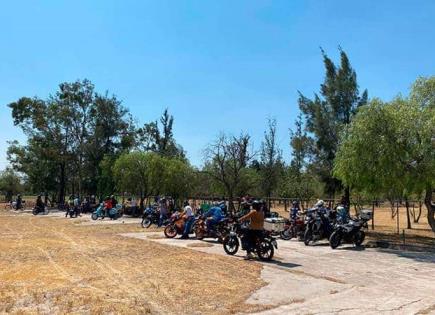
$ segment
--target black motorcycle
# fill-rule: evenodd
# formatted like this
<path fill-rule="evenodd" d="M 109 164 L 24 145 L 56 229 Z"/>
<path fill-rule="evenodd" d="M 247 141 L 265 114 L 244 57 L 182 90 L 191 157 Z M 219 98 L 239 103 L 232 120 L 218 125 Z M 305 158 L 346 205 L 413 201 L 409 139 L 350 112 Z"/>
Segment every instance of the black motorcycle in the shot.
<path fill-rule="evenodd" d="M 305 222 L 304 243 L 307 247 L 311 242 L 315 242 L 324 239 L 329 239 L 330 235 L 333 233 L 334 229 L 335 217 L 334 212 L 327 209 L 323 209 L 313 208 L 308 210 L 306 215 Z"/>
<path fill-rule="evenodd" d="M 241 242 L 242 246 L 242 250 L 248 250 L 251 252 L 255 252 L 259 258 L 263 261 L 269 261 L 273 259 L 274 253 L 274 249 L 278 249 L 276 239 L 267 231 L 261 231 L 260 235 L 256 239 L 255 244 L 250 244 L 247 239 L 248 228 L 244 225 L 236 221 L 232 226 L 229 235 L 226 236 L 223 241 L 223 245 L 225 252 L 229 255 L 234 255 L 238 252 Z"/>
<path fill-rule="evenodd" d="M 335 229 L 329 238 L 329 242 L 332 249 L 336 248 L 342 243 L 352 243 L 356 246 L 361 246 L 365 239 L 365 233 L 363 229 L 368 228 L 367 222 L 372 218 L 372 214 L 371 210 L 363 210 L 357 218 L 350 219 L 345 222 L 339 222 L 335 225 Z"/>
<path fill-rule="evenodd" d="M 32 214 L 35 215 L 42 214 L 47 215 L 49 212 L 48 208 L 45 206 L 46 207 L 41 207 L 35 206 L 32 211 Z"/>
<path fill-rule="evenodd" d="M 68 215 L 70 218 L 74 218 L 78 217 L 79 211 L 78 207 L 73 206 L 69 206 L 69 204 L 66 208 L 65 218 L 66 217 L 67 219 Z"/>
<path fill-rule="evenodd" d="M 153 224 L 157 225 L 158 227 L 160 216 L 159 212 L 156 207 L 149 207 L 144 210 L 142 217 L 141 226 L 144 228 L 148 228 Z M 169 222 L 169 218 L 167 218 L 163 220 L 162 226 L 166 226 Z"/>

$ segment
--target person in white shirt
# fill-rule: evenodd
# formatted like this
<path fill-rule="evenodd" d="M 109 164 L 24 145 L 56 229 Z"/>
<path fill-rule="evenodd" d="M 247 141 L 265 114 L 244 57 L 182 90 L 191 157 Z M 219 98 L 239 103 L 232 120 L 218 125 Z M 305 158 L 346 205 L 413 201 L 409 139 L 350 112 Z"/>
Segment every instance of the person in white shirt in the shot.
<path fill-rule="evenodd" d="M 190 206 L 188 201 L 185 201 L 184 204 L 184 209 L 183 214 L 186 218 L 184 232 L 181 238 L 184 239 L 188 239 L 189 237 L 189 233 L 192 225 L 194 221 L 194 213 L 192 207 Z"/>

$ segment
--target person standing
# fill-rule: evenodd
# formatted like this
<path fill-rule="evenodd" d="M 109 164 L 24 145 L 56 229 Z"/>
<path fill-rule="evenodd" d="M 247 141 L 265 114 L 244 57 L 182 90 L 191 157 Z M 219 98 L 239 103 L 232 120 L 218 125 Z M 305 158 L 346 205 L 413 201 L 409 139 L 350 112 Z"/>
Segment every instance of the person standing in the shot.
<path fill-rule="evenodd" d="M 185 201 L 184 204 L 184 209 L 183 214 L 186 218 L 184 230 L 184 232 L 181 238 L 182 239 L 187 239 L 189 238 L 189 234 L 193 223 L 194 223 L 194 214 L 193 210 L 188 201 Z"/>
<path fill-rule="evenodd" d="M 166 219 L 167 219 L 169 210 L 168 211 L 168 206 L 165 198 L 162 198 L 160 201 L 160 210 L 159 225 L 157 226 L 161 227 Z"/>

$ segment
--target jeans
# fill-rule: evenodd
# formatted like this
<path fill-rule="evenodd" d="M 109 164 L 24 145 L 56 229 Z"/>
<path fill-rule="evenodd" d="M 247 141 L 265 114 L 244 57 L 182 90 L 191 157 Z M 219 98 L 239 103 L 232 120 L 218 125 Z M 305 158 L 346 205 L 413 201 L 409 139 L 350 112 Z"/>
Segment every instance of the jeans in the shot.
<path fill-rule="evenodd" d="M 188 218 L 187 219 L 185 223 L 185 227 L 184 230 L 183 237 L 188 237 L 193 223 L 194 223 L 194 217 L 192 216 Z"/>
<path fill-rule="evenodd" d="M 261 234 L 263 232 L 260 230 L 254 230 L 250 229 L 246 231 L 245 238 L 245 245 L 247 253 L 251 253 L 251 252 L 255 251 L 255 247 L 257 239 Z"/>
<path fill-rule="evenodd" d="M 165 214 L 160 214 L 158 227 L 161 227 L 162 226 L 164 221 L 167 219 L 167 215 Z"/>

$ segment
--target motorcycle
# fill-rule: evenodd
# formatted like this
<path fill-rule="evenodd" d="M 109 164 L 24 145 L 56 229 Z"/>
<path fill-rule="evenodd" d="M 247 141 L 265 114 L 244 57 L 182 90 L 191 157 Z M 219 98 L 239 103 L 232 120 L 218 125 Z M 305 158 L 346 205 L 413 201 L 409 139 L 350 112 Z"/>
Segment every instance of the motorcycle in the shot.
<path fill-rule="evenodd" d="M 47 207 L 46 206 L 42 207 L 44 208 L 38 207 L 35 206 L 32 211 L 33 216 L 34 215 L 37 215 L 41 213 L 42 214 L 46 215 L 49 214 L 49 211 Z"/>
<path fill-rule="evenodd" d="M 242 250 L 248 250 L 256 253 L 260 260 L 265 261 L 272 261 L 274 254 L 274 249 L 278 249 L 277 243 L 276 239 L 272 236 L 270 232 L 266 231 L 262 231 L 260 235 L 256 239 L 255 244 L 250 245 L 247 241 L 247 233 L 248 229 L 245 224 L 241 224 L 236 221 L 232 226 L 230 231 L 228 235 L 224 238 L 223 243 L 223 247 L 225 252 L 229 255 L 234 255 L 238 252 L 241 242 L 242 246 Z"/>
<path fill-rule="evenodd" d="M 149 228 L 152 224 L 159 225 L 159 221 L 160 215 L 156 207 L 149 207 L 144 210 L 142 217 L 141 226 L 144 228 Z M 166 226 L 169 222 L 169 219 L 164 219 L 162 224 Z"/>
<path fill-rule="evenodd" d="M 70 218 L 74 218 L 78 216 L 78 212 L 79 212 L 78 208 L 73 206 L 67 206 L 66 211 L 65 217 L 71 216 L 70 217 Z"/>
<path fill-rule="evenodd" d="M 346 222 L 339 222 L 335 225 L 335 229 L 329 238 L 329 242 L 332 249 L 337 248 L 342 242 L 347 243 L 352 243 L 356 246 L 361 246 L 365 239 L 365 233 L 363 229 L 368 227 L 367 222 L 372 219 L 372 210 L 362 210 L 360 214 L 357 218 L 350 219 Z"/>
<path fill-rule="evenodd" d="M 182 235 L 184 232 L 184 228 L 186 223 L 186 219 L 185 216 L 181 216 L 179 211 L 178 213 L 178 211 L 171 215 L 170 219 L 169 217 L 169 222 L 166 226 L 164 230 L 164 235 L 168 238 L 174 238 L 178 235 Z M 193 224 L 192 227 L 189 233 L 190 235 L 193 231 Z"/>
<path fill-rule="evenodd" d="M 215 225 L 213 230 L 208 230 L 206 222 L 207 218 L 201 216 L 194 222 L 194 232 L 197 240 L 201 240 L 205 238 L 217 238 L 221 244 L 225 237 L 229 232 L 229 226 L 233 220 L 229 218 L 223 218 Z"/>
<path fill-rule="evenodd" d="M 290 240 L 293 238 L 298 238 L 299 242 L 304 240 L 305 226 L 305 222 L 303 218 L 299 216 L 298 215 L 295 219 L 287 220 L 284 226 L 284 230 L 280 232 L 280 238 L 284 240 Z"/>
<path fill-rule="evenodd" d="M 93 212 L 91 216 L 92 220 L 96 220 L 99 218 L 103 219 L 107 216 L 112 220 L 116 220 L 121 217 L 122 217 L 122 211 L 121 213 L 122 206 L 118 204 L 117 206 L 107 211 L 107 215 L 103 205 L 105 204 L 101 203 L 99 207 Z"/>
<path fill-rule="evenodd" d="M 307 247 L 311 242 L 314 242 L 324 239 L 324 238 L 329 239 L 334 230 L 335 216 L 331 210 L 324 208 L 320 209 L 316 208 L 313 208 L 308 210 L 305 220 L 305 226 L 306 226 L 304 234 L 304 243 Z"/>

